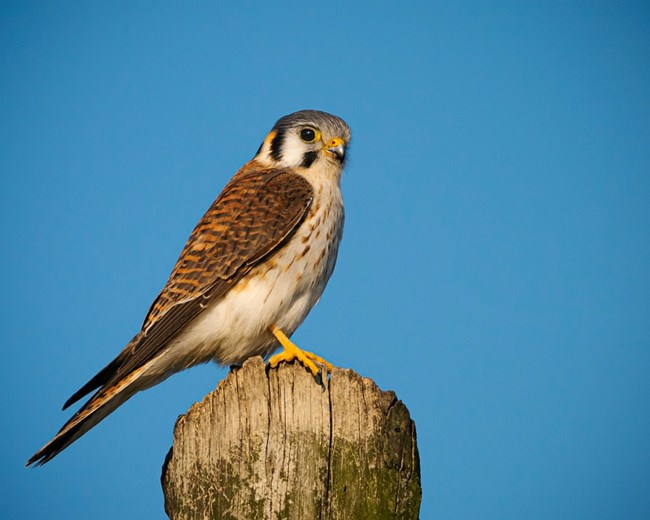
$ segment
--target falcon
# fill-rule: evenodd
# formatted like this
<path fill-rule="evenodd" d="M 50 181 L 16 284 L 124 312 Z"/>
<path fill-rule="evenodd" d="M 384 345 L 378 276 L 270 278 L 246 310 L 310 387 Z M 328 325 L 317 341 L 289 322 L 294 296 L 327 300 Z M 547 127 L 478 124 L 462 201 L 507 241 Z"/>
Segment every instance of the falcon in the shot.
<path fill-rule="evenodd" d="M 27 461 L 27 466 L 45 464 L 106 417 L 136 393 L 159 383 L 174 373 L 212 360 L 221 365 L 236 365 L 255 355 L 268 356 L 280 346 L 284 349 L 269 359 L 270 367 L 296 360 L 317 376 L 321 364 L 331 371 L 332 365 L 317 355 L 299 348 L 289 339 L 321 296 L 334 268 L 343 229 L 344 211 L 340 182 L 351 134 L 348 125 L 338 117 L 317 110 L 304 110 L 282 117 L 267 135 L 254 157 L 235 174 L 193 230 L 163 289 L 151 305 L 141 329 L 118 355 L 66 401 L 64 410 L 88 394 L 95 392 L 50 441 Z"/>

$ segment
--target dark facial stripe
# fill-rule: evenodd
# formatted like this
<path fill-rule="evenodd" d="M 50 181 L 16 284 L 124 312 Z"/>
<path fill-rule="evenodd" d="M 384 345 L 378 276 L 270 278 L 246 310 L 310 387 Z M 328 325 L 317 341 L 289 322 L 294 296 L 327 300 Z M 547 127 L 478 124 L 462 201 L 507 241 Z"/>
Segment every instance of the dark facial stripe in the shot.
<path fill-rule="evenodd" d="M 285 134 L 286 130 L 284 129 L 278 129 L 276 134 L 271 143 L 270 148 L 270 156 L 275 160 L 279 162 L 282 157 L 282 146 L 285 138 Z"/>
<path fill-rule="evenodd" d="M 314 162 L 317 158 L 318 156 L 318 152 L 316 151 L 309 151 L 304 154 L 303 161 L 301 165 L 301 166 L 305 168 L 309 168 Z"/>

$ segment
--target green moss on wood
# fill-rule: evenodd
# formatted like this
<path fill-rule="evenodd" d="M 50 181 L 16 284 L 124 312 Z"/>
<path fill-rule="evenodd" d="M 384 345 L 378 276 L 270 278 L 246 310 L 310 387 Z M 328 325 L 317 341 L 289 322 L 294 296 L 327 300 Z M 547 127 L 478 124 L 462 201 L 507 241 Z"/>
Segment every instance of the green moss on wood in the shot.
<path fill-rule="evenodd" d="M 267 375 L 261 360 L 245 364 L 240 373 L 229 375 L 209 397 L 197 405 L 177 424 L 174 443 L 164 467 L 162 480 L 165 493 L 165 508 L 172 519 L 212 518 L 217 519 L 286 519 L 303 518 L 328 520 L 347 519 L 418 519 L 421 495 L 419 462 L 414 425 L 405 406 L 391 392 L 381 392 L 372 382 L 349 371 L 335 371 L 328 392 L 314 391 L 314 379 L 298 366 L 284 367 Z M 271 378 L 268 384 L 260 378 Z"/>

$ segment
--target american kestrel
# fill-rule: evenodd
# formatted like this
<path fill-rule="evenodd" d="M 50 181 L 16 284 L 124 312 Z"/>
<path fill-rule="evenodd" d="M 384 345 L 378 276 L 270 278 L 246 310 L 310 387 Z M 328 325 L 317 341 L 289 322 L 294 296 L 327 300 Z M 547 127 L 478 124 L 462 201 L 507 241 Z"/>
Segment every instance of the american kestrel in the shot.
<path fill-rule="evenodd" d="M 271 367 L 296 359 L 316 375 L 319 371 L 316 364 L 323 364 L 331 371 L 332 365 L 313 353 L 299 349 L 289 339 L 319 299 L 333 271 L 343 230 L 344 212 L 340 183 L 351 131 L 342 119 L 322 111 L 306 110 L 281 117 L 266 137 L 254 157 L 235 174 L 193 230 L 164 288 L 151 305 L 141 329 L 116 358 L 100 371 L 64 404 L 63 410 L 91 392 L 96 392 L 60 430 L 55 437 L 29 459 L 27 465 L 46 463 L 107 416 L 137 392 L 159 383 L 174 373 L 211 360 L 221 365 L 240 364 L 253 355 L 268 356 L 281 345 L 284 350 L 268 360 Z"/>

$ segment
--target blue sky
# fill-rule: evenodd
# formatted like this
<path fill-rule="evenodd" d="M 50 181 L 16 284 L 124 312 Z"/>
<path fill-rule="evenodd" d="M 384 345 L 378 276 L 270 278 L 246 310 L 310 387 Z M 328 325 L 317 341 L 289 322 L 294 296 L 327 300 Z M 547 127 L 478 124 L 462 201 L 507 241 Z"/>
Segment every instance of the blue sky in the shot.
<path fill-rule="evenodd" d="M 164 283 L 192 227 L 237 168 L 250 158 L 277 117 L 304 108 L 319 108 L 346 118 L 354 133 L 349 169 L 342 180 L 348 220 L 337 268 L 321 301 L 294 337 L 298 343 L 395 391 L 409 408 L 417 425 L 424 495 L 421 518 L 544 519 L 637 519 L 650 517 L 650 13 L 644 2 L 384 2 L 339 4 L 171 2 L 4 2 L 0 10 L 0 143 L 3 302 L 0 361 L 5 368 L 0 385 L 3 428 L 0 510 L 9 518 L 164 518 L 159 476 L 177 416 L 215 387 L 227 372 L 212 365 L 191 369 L 136 397 L 47 466 L 29 471 L 22 464 L 65 422 L 60 407 L 70 394 L 115 356 L 138 329 L 151 302 Z"/>

